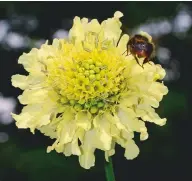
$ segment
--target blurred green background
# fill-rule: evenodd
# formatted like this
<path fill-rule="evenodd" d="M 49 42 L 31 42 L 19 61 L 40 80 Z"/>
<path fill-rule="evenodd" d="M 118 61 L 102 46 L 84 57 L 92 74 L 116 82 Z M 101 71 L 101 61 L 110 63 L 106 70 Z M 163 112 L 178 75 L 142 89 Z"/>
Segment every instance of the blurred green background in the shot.
<path fill-rule="evenodd" d="M 116 147 L 116 153 L 113 157 L 116 181 L 167 180 L 192 180 L 191 172 L 191 136 L 189 135 L 191 128 L 189 113 L 190 78 L 191 65 L 190 67 L 192 47 L 192 2 L 0 2 L 0 181 L 18 180 L 21 181 L 51 181 L 55 180 L 70 181 L 84 180 L 101 181 L 105 181 L 104 168 L 104 160 L 103 153 L 99 151 L 96 152 L 96 166 L 89 170 L 85 170 L 79 166 L 78 159 L 76 156 L 66 157 L 53 151 L 47 155 L 46 150 L 47 145 L 51 145 L 53 141 L 37 132 L 33 135 L 29 130 L 18 130 L 10 116 L 11 111 L 18 113 L 21 111 L 22 107 L 16 98 L 22 91 L 11 86 L 10 77 L 14 74 L 25 74 L 23 67 L 17 64 L 18 57 L 24 52 L 28 52 L 33 47 L 38 47 L 47 40 L 51 40 L 56 37 L 63 38 L 67 36 L 68 31 L 71 27 L 74 16 L 87 17 L 90 19 L 96 18 L 100 21 L 113 16 L 114 12 L 118 10 L 124 13 L 123 22 L 123 31 L 131 35 L 141 30 L 145 31 L 152 35 L 157 47 L 155 62 L 160 64 L 166 69 L 167 75 L 164 81 L 170 90 L 168 95 L 165 96 L 157 111 L 161 117 L 167 117 L 168 120 L 166 126 L 161 127 L 148 123 L 147 125 L 150 137 L 147 141 L 140 142 L 136 134 L 136 141 L 141 150 L 140 154 L 135 160 L 131 161 L 126 160 L 123 155 L 124 151 L 120 146 Z"/>

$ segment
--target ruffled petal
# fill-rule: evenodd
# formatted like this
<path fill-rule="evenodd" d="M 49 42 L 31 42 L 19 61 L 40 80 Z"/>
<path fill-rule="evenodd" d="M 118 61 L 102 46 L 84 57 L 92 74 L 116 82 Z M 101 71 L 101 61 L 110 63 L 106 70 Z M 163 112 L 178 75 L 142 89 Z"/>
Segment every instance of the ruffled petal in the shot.
<path fill-rule="evenodd" d="M 18 97 L 19 100 L 21 104 L 33 104 L 37 103 L 36 104 L 44 102 L 48 97 L 48 90 L 42 89 L 35 90 L 34 88 L 34 90 L 30 90 L 26 89 L 23 93 L 23 94 Z"/>
<path fill-rule="evenodd" d="M 50 115 L 51 113 L 38 114 L 38 113 L 31 115 L 30 113 L 26 112 L 22 113 L 20 115 L 12 114 L 12 117 L 16 120 L 16 124 L 18 128 L 30 128 L 32 133 L 34 133 L 35 128 L 38 128 L 44 125 L 46 125 L 50 123 Z"/>
<path fill-rule="evenodd" d="M 130 130 L 133 131 L 138 131 L 140 127 L 139 128 L 139 123 L 138 119 L 135 118 L 136 116 L 135 112 L 132 109 L 128 108 L 121 108 L 123 107 L 119 108 L 118 115 L 118 116 L 120 120 L 123 124 L 124 125 Z"/>
<path fill-rule="evenodd" d="M 150 94 L 151 95 L 157 100 L 160 102 L 162 99 L 163 95 L 166 95 L 168 92 L 168 88 L 161 83 L 157 82 L 155 82 L 152 84 L 151 85 L 148 90 L 148 91 Z"/>
<path fill-rule="evenodd" d="M 56 128 L 57 127 L 53 127 L 49 125 L 45 125 L 47 126 L 43 126 L 39 128 L 39 131 L 45 135 L 48 136 L 53 139 L 57 138 L 57 134 L 55 130 Z"/>
<path fill-rule="evenodd" d="M 73 135 L 74 137 L 77 127 L 77 125 L 75 123 L 75 116 L 74 112 L 73 112 L 68 109 L 68 110 L 65 111 L 62 118 L 59 123 L 57 129 L 57 135 L 59 142 L 59 144 L 65 144 L 71 142 L 73 139 Z"/>
<path fill-rule="evenodd" d="M 151 43 L 152 39 L 152 38 L 147 32 L 141 31 L 140 32 L 141 35 L 146 37 Z"/>
<path fill-rule="evenodd" d="M 133 140 L 128 140 L 126 144 L 125 151 L 125 152 L 124 156 L 129 160 L 131 160 L 137 157 L 139 153 L 139 148 L 138 147 Z"/>
<path fill-rule="evenodd" d="M 114 18 L 110 18 L 102 22 L 101 26 L 102 26 L 104 33 L 104 39 L 113 41 L 114 43 L 114 45 L 116 45 L 120 37 L 122 30 L 120 29 L 121 27 L 121 21 L 120 23 L 119 18 L 123 16 L 123 14 L 119 12 L 117 12 L 114 14 Z"/>
<path fill-rule="evenodd" d="M 17 75 L 13 75 L 11 81 L 12 81 L 12 85 L 15 87 L 17 87 L 23 90 L 27 88 L 28 86 L 28 81 L 27 83 L 28 77 L 29 76 L 27 76 L 16 74 Z"/>
<path fill-rule="evenodd" d="M 70 143 L 67 143 L 64 147 L 64 148 L 63 152 L 65 156 L 71 156 L 72 154 L 75 155 L 79 155 L 77 156 L 81 155 L 81 151 L 78 144 L 78 140 L 74 140 Z"/>
<path fill-rule="evenodd" d="M 98 144 L 99 142 L 101 143 L 97 146 L 101 145 L 100 147 L 104 150 L 109 150 L 111 147 L 112 136 L 110 134 L 110 126 L 109 122 L 107 122 L 104 116 L 96 116 L 94 120 L 93 119 L 93 123 L 96 129 L 98 129 L 97 134 L 96 132 L 98 139 Z"/>
<path fill-rule="evenodd" d="M 115 154 L 115 142 L 112 142 L 112 145 L 110 150 L 106 151 L 105 152 L 105 159 L 108 163 L 109 161 L 109 157 Z"/>
<path fill-rule="evenodd" d="M 76 122 L 77 126 L 78 126 L 86 130 L 87 132 L 91 127 L 91 117 L 92 117 L 90 113 L 86 111 L 81 111 L 83 112 L 78 112 L 76 115 Z"/>
<path fill-rule="evenodd" d="M 74 40 L 79 42 L 83 41 L 85 37 L 85 33 L 84 28 L 81 21 L 79 17 L 75 17 L 73 21 L 73 27 L 70 29 L 69 34 L 69 39 Z"/>
<path fill-rule="evenodd" d="M 41 64 L 37 61 L 38 55 L 38 49 L 33 48 L 28 54 L 24 53 L 23 54 L 23 55 L 19 57 L 18 63 L 22 64 L 27 71 L 30 72 L 34 70 L 36 70 L 36 72 L 40 72 L 42 67 L 41 68 Z"/>
<path fill-rule="evenodd" d="M 12 76 L 11 81 L 12 81 L 12 85 L 15 87 L 17 87 L 23 90 L 26 89 L 30 89 L 30 88 L 34 89 L 38 89 L 43 87 L 44 83 L 44 82 L 46 79 L 46 78 L 45 74 L 44 74 L 40 72 L 37 74 L 35 74 L 27 76 L 17 74 Z"/>
<path fill-rule="evenodd" d="M 83 154 L 79 156 L 79 162 L 81 166 L 82 167 L 86 169 L 89 169 L 95 165 L 95 156 L 93 151 L 91 151 L 85 152 L 87 151 L 83 152 Z"/>
<path fill-rule="evenodd" d="M 156 111 L 152 108 L 148 108 L 146 111 L 145 109 L 146 113 L 146 114 L 141 117 L 144 121 L 154 122 L 156 124 L 162 126 L 166 124 L 167 119 L 165 118 L 161 119 L 157 113 L 154 112 Z"/>
<path fill-rule="evenodd" d="M 118 49 L 120 50 L 121 54 L 125 54 L 125 55 L 128 53 L 125 53 L 127 49 L 127 44 L 129 40 L 129 36 L 126 34 L 124 34 L 121 38 L 118 44 Z"/>
<path fill-rule="evenodd" d="M 92 20 L 88 23 L 86 28 L 86 32 L 93 32 L 97 34 L 99 34 L 101 30 L 101 26 L 98 21 L 99 20 L 94 19 Z"/>

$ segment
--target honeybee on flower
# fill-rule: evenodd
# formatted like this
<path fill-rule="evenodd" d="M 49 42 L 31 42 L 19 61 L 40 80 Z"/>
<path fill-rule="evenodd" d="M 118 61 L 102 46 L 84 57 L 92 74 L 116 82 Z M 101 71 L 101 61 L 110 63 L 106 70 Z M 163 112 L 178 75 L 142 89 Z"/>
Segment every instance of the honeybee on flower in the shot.
<path fill-rule="evenodd" d="M 21 104 L 25 105 L 20 115 L 12 114 L 18 128 L 29 128 L 33 134 L 36 129 L 44 134 L 54 140 L 53 145 L 47 148 L 47 152 L 54 150 L 67 156 L 73 155 L 77 155 L 81 166 L 87 169 L 95 165 L 95 150 L 99 149 L 104 151 L 106 160 L 115 153 L 115 145 L 118 144 L 125 148 L 125 157 L 128 159 L 133 159 L 139 155 L 139 149 L 133 140 L 134 136 L 134 132 L 140 132 L 140 140 L 146 140 L 148 137 L 147 129 L 145 125 L 147 121 L 156 123 L 161 126 L 166 123 L 166 118 L 161 119 L 155 112 L 155 108 L 159 107 L 159 103 L 164 95 L 168 93 L 167 87 L 161 82 L 156 80 L 162 80 L 165 75 L 165 71 L 160 65 L 156 65 L 152 62 L 143 65 L 144 69 L 140 67 L 136 61 L 134 56 L 127 56 L 123 53 L 127 48 L 127 44 L 129 40 L 129 36 L 125 34 L 120 38 L 122 32 L 120 18 L 124 15 L 117 10 L 112 18 L 107 19 L 100 24 L 95 18 L 89 22 L 87 18 L 81 19 L 75 16 L 73 26 L 69 33 L 69 39 L 54 39 L 51 45 L 45 44 L 39 49 L 33 48 L 29 53 L 25 53 L 20 57 L 18 62 L 23 65 L 29 76 L 17 75 L 12 76 L 12 83 L 14 87 L 18 87 L 25 91 L 18 98 Z M 143 57 L 137 61 L 143 62 Z"/>
<path fill-rule="evenodd" d="M 127 56 L 130 53 L 134 56 L 138 64 L 139 64 L 142 68 L 144 64 L 149 62 L 152 57 L 153 59 L 155 48 L 155 46 L 152 40 L 151 36 L 150 36 L 146 33 L 145 32 L 141 32 L 141 34 L 137 34 L 135 35 L 128 41 L 127 46 Z M 144 59 L 141 66 L 138 59 L 138 58 L 144 58 Z"/>

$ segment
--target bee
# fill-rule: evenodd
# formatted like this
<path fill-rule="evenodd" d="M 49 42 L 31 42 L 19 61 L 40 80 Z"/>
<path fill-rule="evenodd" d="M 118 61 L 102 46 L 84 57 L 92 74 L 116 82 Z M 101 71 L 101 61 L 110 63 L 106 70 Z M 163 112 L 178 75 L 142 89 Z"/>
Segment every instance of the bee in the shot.
<path fill-rule="evenodd" d="M 139 65 L 143 68 L 143 65 L 148 62 L 149 62 L 150 59 L 154 57 L 154 52 L 155 46 L 151 39 L 147 36 L 142 35 L 140 34 L 136 34 L 128 41 L 127 46 L 127 55 L 132 54 L 136 60 Z M 145 58 L 142 65 L 140 65 L 138 58 Z"/>

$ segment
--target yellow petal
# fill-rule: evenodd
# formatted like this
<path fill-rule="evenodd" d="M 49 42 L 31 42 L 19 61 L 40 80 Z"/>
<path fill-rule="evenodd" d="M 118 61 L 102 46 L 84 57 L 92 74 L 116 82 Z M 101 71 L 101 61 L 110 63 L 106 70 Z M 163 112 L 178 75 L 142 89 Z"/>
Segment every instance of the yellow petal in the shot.
<path fill-rule="evenodd" d="M 148 108 L 145 115 L 143 116 L 142 117 L 143 120 L 146 121 L 153 122 L 158 125 L 162 126 L 166 124 L 166 120 L 168 119 L 164 118 L 162 120 L 156 112 L 155 114 L 155 110 L 152 108 Z"/>
<path fill-rule="evenodd" d="M 146 32 L 140 31 L 140 33 L 141 35 L 146 37 L 150 42 L 152 41 L 152 37 Z"/>
<path fill-rule="evenodd" d="M 63 114 L 63 115 L 58 123 L 57 130 L 56 128 L 57 133 L 57 137 L 59 142 L 59 144 L 65 144 L 71 142 L 75 134 L 77 127 L 77 125 L 75 123 L 75 113 L 73 109 L 69 107 L 70 108 L 66 108 L 64 113 Z"/>
<path fill-rule="evenodd" d="M 89 150 L 93 148 L 93 147 L 96 148 L 103 150 L 110 150 L 111 146 L 112 137 L 103 130 L 100 131 L 96 129 L 92 129 L 86 132 L 84 137 L 83 144 L 84 150 Z"/>
<path fill-rule="evenodd" d="M 98 21 L 99 20 L 94 19 L 92 20 L 91 21 L 91 22 L 87 24 L 86 31 L 89 32 L 94 32 L 98 34 L 98 32 L 99 34 L 101 30 L 101 26 Z"/>
<path fill-rule="evenodd" d="M 16 87 L 17 87 L 23 90 L 27 88 L 28 86 L 28 81 L 27 83 L 28 77 L 27 76 L 16 74 L 17 75 L 13 75 L 11 79 L 12 83 L 13 86 Z"/>
<path fill-rule="evenodd" d="M 74 140 L 70 143 L 65 144 L 63 154 L 64 152 L 65 156 L 70 156 L 71 154 L 76 155 L 81 155 L 81 153 L 80 149 L 78 145 L 78 140 Z"/>
<path fill-rule="evenodd" d="M 76 132 L 74 136 L 74 139 L 79 139 L 82 144 L 83 142 L 84 137 L 85 133 L 85 130 L 82 128 L 77 128 Z"/>
<path fill-rule="evenodd" d="M 69 37 L 71 40 L 75 39 L 75 41 L 82 42 L 80 41 L 84 40 L 85 36 L 84 32 L 85 34 L 85 32 L 80 19 L 79 17 L 75 17 L 73 21 L 73 26 L 70 30 L 69 33 Z"/>
<path fill-rule="evenodd" d="M 159 76 L 159 78 L 160 80 L 164 78 L 166 74 L 165 68 L 164 70 L 161 65 L 157 64 L 156 67 L 156 71 L 158 72 L 156 72 Z"/>
<path fill-rule="evenodd" d="M 116 143 L 120 145 L 121 147 L 125 148 L 126 142 L 126 138 L 125 140 L 122 136 L 120 137 L 116 137 L 115 139 Z"/>
<path fill-rule="evenodd" d="M 48 146 L 47 149 L 47 153 L 48 153 L 55 149 L 56 145 L 57 147 L 58 140 L 56 140 L 53 144 L 52 146 Z"/>
<path fill-rule="evenodd" d="M 57 48 L 59 47 L 59 44 L 60 40 L 58 39 L 54 39 L 52 45 Z"/>
<path fill-rule="evenodd" d="M 125 150 L 125 154 L 123 155 L 129 160 L 131 160 L 138 156 L 139 152 L 139 148 L 138 147 L 133 140 L 128 140 L 126 144 Z"/>
<path fill-rule="evenodd" d="M 105 114 L 101 115 L 97 115 L 94 119 L 93 122 L 94 127 L 99 129 L 100 130 L 104 130 L 102 131 L 109 132 L 110 130 L 110 124 L 107 120 L 106 122 L 107 115 Z"/>
<path fill-rule="evenodd" d="M 109 161 L 109 159 L 108 158 L 113 155 L 115 154 L 115 142 L 112 142 L 112 145 L 110 150 L 106 151 L 105 152 L 105 159 L 108 163 Z"/>
<path fill-rule="evenodd" d="M 86 132 L 85 133 L 84 137 L 82 141 L 83 145 L 83 149 L 87 151 L 91 151 L 90 150 L 97 147 L 98 144 L 99 146 L 98 141 L 97 133 L 96 129 L 92 129 Z"/>
<path fill-rule="evenodd" d="M 28 113 L 23 113 L 19 115 L 13 114 L 14 113 L 11 114 L 14 120 L 15 119 L 16 120 L 16 124 L 18 128 L 28 128 L 30 125 L 31 127 L 30 122 L 33 117 L 33 116 Z"/>
<path fill-rule="evenodd" d="M 115 125 L 111 124 L 110 127 L 110 135 L 113 137 L 119 136 L 120 135 L 120 131 Z"/>
<path fill-rule="evenodd" d="M 28 53 L 29 54 L 23 53 L 24 54 L 20 56 L 18 62 L 19 63 L 23 65 L 26 71 L 27 70 L 29 72 L 33 69 L 37 69 L 35 70 L 40 72 L 41 71 L 41 67 L 39 63 L 37 61 L 38 53 L 38 49 L 34 48 Z"/>
<path fill-rule="evenodd" d="M 65 125 L 65 122 L 69 122 L 75 120 L 75 111 L 70 107 L 66 107 L 68 108 L 65 108 L 62 118 L 63 118 L 63 122 Z"/>
<path fill-rule="evenodd" d="M 22 95 L 21 94 L 18 98 L 21 104 L 36 104 L 44 102 L 47 98 L 48 100 L 48 90 L 43 89 L 40 89 L 36 90 L 25 90 Z"/>
<path fill-rule="evenodd" d="M 146 105 L 148 104 L 149 105 L 155 108 L 158 108 L 159 106 L 159 101 L 153 97 L 148 95 L 145 95 L 143 98 L 143 102 L 142 103 Z"/>
<path fill-rule="evenodd" d="M 71 144 L 71 148 L 73 156 L 74 155 L 80 155 L 81 153 L 80 149 L 78 145 L 78 140 L 73 140 Z"/>
<path fill-rule="evenodd" d="M 103 21 L 101 25 L 104 32 L 104 38 L 105 40 L 109 40 L 114 42 L 114 45 L 116 45 L 120 37 L 122 30 L 120 29 L 121 25 L 121 21 L 120 23 L 118 16 L 114 17 L 116 18 L 110 18 L 104 21 Z"/>
<path fill-rule="evenodd" d="M 65 120 L 63 120 L 58 126 L 57 130 L 57 134 L 60 144 L 65 144 L 71 142 L 75 133 L 76 129 L 76 126 L 74 121 L 72 122 L 73 121 L 66 123 Z"/>
<path fill-rule="evenodd" d="M 98 133 L 98 136 L 100 140 L 103 145 L 103 149 L 106 150 L 110 150 L 111 146 L 112 137 L 104 131 L 100 131 L 102 132 Z"/>
<path fill-rule="evenodd" d="M 105 115 L 103 116 L 96 116 L 94 120 L 93 121 L 94 126 L 99 130 L 96 133 L 99 140 L 98 141 L 99 144 L 96 146 L 100 147 L 105 150 L 109 150 L 111 148 L 111 144 L 112 138 L 110 134 L 110 126 L 109 122 L 106 121 L 106 119 Z"/>
<path fill-rule="evenodd" d="M 111 123 L 115 125 L 119 130 L 126 130 L 126 128 L 121 122 L 118 116 L 114 113 L 113 114 L 113 115 L 106 113 L 105 115 L 107 120 Z"/>
<path fill-rule="evenodd" d="M 58 144 L 55 146 L 55 150 L 59 153 L 62 153 L 64 149 L 64 145 L 62 144 Z"/>
<path fill-rule="evenodd" d="M 136 94 L 132 95 L 131 94 L 127 96 L 122 96 L 121 101 L 120 99 L 120 104 L 123 106 L 129 107 L 133 105 L 138 103 L 138 97 L 139 99 L 138 94 L 138 93 L 135 95 Z"/>
<path fill-rule="evenodd" d="M 148 139 L 149 136 L 147 132 L 141 132 L 140 136 L 140 140 L 143 141 L 147 139 Z"/>
<path fill-rule="evenodd" d="M 123 13 L 119 11 L 116 11 L 114 15 L 115 18 L 119 18 L 123 17 Z"/>
<path fill-rule="evenodd" d="M 150 94 L 151 95 L 155 97 L 155 99 L 158 99 L 156 100 L 161 101 L 164 94 L 165 96 L 168 92 L 168 88 L 161 83 L 157 82 L 155 82 L 152 84 L 151 85 L 148 90 L 148 91 Z"/>
<path fill-rule="evenodd" d="M 66 143 L 64 147 L 63 154 L 66 156 L 71 156 L 72 155 L 71 144 L 72 143 L 68 143 L 67 144 Z"/>
<path fill-rule="evenodd" d="M 140 126 L 140 140 L 143 141 L 149 138 L 147 137 L 149 136 L 147 130 L 147 129 L 144 122 L 140 120 L 139 122 Z"/>
<path fill-rule="evenodd" d="M 76 115 L 76 122 L 77 126 L 78 126 L 86 130 L 86 131 L 90 129 L 91 127 L 91 114 L 89 112 L 85 111 L 81 112 L 78 112 Z"/>
<path fill-rule="evenodd" d="M 86 27 L 86 26 L 88 23 L 88 18 L 83 18 L 81 19 L 82 25 Z"/>
<path fill-rule="evenodd" d="M 19 122 L 16 118 L 16 121 L 18 121 L 18 127 L 20 124 L 25 125 L 29 127 L 35 124 L 40 125 L 42 124 L 40 123 L 38 123 L 41 118 L 45 115 L 47 115 L 49 118 L 51 114 L 51 109 L 46 109 L 49 108 L 53 108 L 51 107 L 47 107 L 45 103 L 45 105 L 37 104 L 26 105 L 22 110 L 22 113 L 19 115 L 17 115 L 17 118 L 22 121 Z M 16 115 L 14 114 L 13 114 L 14 116 Z M 25 118 L 28 117 L 27 119 Z"/>
<path fill-rule="evenodd" d="M 117 114 L 122 124 L 129 128 L 132 131 L 138 131 L 139 129 L 139 123 L 137 118 L 136 120 L 136 115 L 134 111 L 133 110 L 129 108 L 125 108 L 121 107 L 118 111 L 118 114 Z"/>
<path fill-rule="evenodd" d="M 124 52 L 126 56 L 127 52 L 126 54 L 127 47 L 127 45 L 129 38 L 130 37 L 126 34 L 124 34 L 121 38 L 118 44 L 118 49 L 120 50 L 121 54 L 124 54 Z"/>
<path fill-rule="evenodd" d="M 16 124 L 18 128 L 31 128 L 32 133 L 36 127 L 37 128 L 38 128 L 44 125 L 45 125 L 49 124 L 50 120 L 50 114 L 52 113 L 42 114 L 38 114 L 38 116 L 36 112 L 36 114 L 31 114 L 28 112 L 24 112 L 19 115 L 13 114 L 12 113 L 12 117 L 16 120 Z"/>
<path fill-rule="evenodd" d="M 126 140 L 130 140 L 130 139 L 134 138 L 134 132 L 129 130 L 128 131 L 126 130 L 122 130 L 121 133 L 122 137 Z"/>
<path fill-rule="evenodd" d="M 50 125 L 45 125 L 47 126 L 43 126 L 39 128 L 40 132 L 47 136 L 48 136 L 53 139 L 57 138 L 57 135 L 53 126 L 52 128 Z"/>
<path fill-rule="evenodd" d="M 95 165 L 95 159 L 94 152 L 88 151 L 90 152 L 85 152 L 81 155 L 79 157 L 79 162 L 82 167 L 86 169 L 89 169 Z"/>

